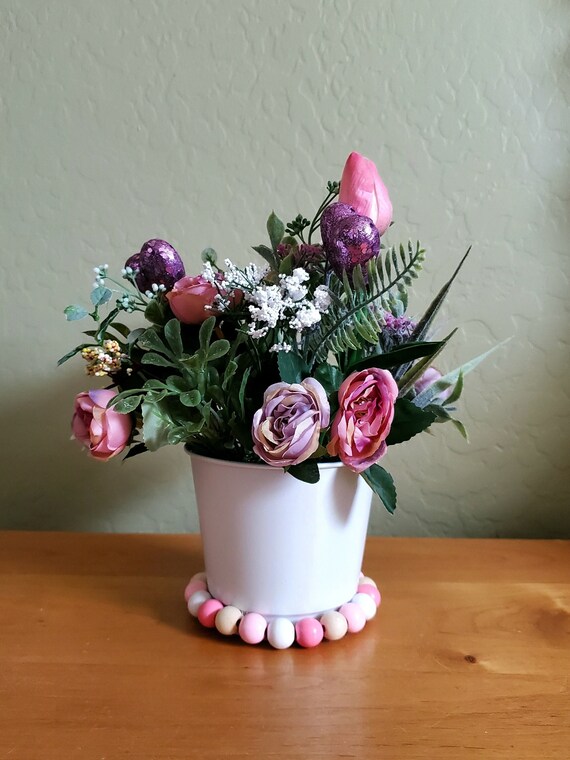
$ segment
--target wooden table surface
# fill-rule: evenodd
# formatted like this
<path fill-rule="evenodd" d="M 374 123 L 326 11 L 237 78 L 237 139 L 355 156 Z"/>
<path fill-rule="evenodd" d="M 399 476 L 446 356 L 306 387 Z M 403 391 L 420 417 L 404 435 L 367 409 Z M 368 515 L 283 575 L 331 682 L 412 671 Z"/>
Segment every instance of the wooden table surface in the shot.
<path fill-rule="evenodd" d="M 420 539 L 369 539 L 364 569 L 377 580 L 384 596 L 380 614 L 359 634 L 309 650 L 252 647 L 204 630 L 188 616 L 182 597 L 186 580 L 203 565 L 198 536 L 61 534 L 0 532 L 0 760 L 75 760 L 218 758 L 379 758 L 383 760 L 469 758 L 570 758 L 570 542 L 550 541 Z"/>

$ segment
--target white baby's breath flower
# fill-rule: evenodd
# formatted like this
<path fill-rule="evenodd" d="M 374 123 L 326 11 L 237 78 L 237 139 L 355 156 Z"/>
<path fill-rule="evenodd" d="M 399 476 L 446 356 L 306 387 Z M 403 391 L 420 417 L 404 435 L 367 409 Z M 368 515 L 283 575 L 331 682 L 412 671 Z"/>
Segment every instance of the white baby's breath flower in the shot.
<path fill-rule="evenodd" d="M 291 345 L 287 343 L 282 342 L 280 343 L 276 343 L 272 346 L 270 347 L 269 351 L 272 352 L 284 352 L 286 353 L 291 351 L 292 350 L 292 346 Z"/>
<path fill-rule="evenodd" d="M 292 329 L 299 331 L 311 327 L 321 320 L 321 313 L 316 309 L 314 305 L 310 303 L 306 303 L 297 312 L 295 316 L 290 319 L 289 324 Z"/>
<path fill-rule="evenodd" d="M 331 298 L 329 290 L 325 285 L 319 285 L 315 290 L 313 297 L 313 302 L 316 309 L 321 313 L 325 313 L 328 309 L 331 303 Z"/>

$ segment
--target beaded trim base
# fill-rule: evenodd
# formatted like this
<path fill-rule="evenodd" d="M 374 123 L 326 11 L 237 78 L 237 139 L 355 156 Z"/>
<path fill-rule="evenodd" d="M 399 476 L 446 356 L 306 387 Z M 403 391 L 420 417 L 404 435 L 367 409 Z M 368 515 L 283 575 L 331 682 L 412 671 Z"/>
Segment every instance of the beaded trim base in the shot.
<path fill-rule="evenodd" d="M 374 617 L 381 602 L 381 596 L 376 584 L 372 579 L 361 572 L 356 594 L 348 601 L 335 610 L 328 611 L 317 617 L 306 617 L 294 623 L 286 617 L 272 617 L 269 621 L 257 612 L 245 612 L 232 605 L 226 605 L 209 594 L 206 573 L 201 572 L 194 575 L 186 587 L 184 595 L 189 613 L 205 627 L 215 629 L 223 635 L 237 635 L 247 644 L 260 644 L 266 639 L 272 647 L 278 649 L 287 649 L 295 643 L 305 648 L 315 647 L 324 640 L 332 641 L 341 639 L 348 633 L 356 633 L 362 630 L 368 621 Z"/>

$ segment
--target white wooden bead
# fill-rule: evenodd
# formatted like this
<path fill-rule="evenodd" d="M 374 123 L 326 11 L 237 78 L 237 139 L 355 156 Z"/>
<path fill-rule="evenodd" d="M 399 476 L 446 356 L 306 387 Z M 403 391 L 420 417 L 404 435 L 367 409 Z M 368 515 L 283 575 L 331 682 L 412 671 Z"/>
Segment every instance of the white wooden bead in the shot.
<path fill-rule="evenodd" d="M 367 621 L 371 620 L 376 614 L 377 610 L 376 604 L 371 596 L 365 593 L 357 593 L 352 599 L 351 601 L 359 605 L 363 611 Z"/>
<path fill-rule="evenodd" d="M 243 616 L 242 611 L 236 607 L 229 604 L 218 612 L 215 619 L 215 627 L 222 635 L 230 635 L 237 634 L 238 630 L 238 624 Z"/>
<path fill-rule="evenodd" d="M 325 613 L 321 616 L 320 621 L 324 629 L 324 637 L 328 640 L 334 641 L 342 638 L 346 635 L 348 628 L 348 624 L 346 619 L 339 611 L 330 611 Z"/>
<path fill-rule="evenodd" d="M 198 611 L 201 605 L 207 600 L 213 598 L 209 592 L 202 590 L 200 590 L 193 593 L 190 597 L 188 601 L 188 610 L 193 617 L 197 617 Z"/>
<path fill-rule="evenodd" d="M 285 649 L 291 646 L 295 639 L 295 627 L 291 621 L 286 618 L 276 618 L 269 623 L 267 631 L 267 638 L 271 646 L 278 649 Z"/>

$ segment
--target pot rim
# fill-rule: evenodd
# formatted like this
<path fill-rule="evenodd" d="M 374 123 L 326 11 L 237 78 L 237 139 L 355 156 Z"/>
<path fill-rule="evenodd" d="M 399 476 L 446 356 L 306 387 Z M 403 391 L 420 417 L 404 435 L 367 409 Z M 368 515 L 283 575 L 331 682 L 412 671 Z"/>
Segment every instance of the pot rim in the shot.
<path fill-rule="evenodd" d="M 267 471 L 280 472 L 283 468 L 272 466 L 267 464 L 239 462 L 230 460 L 224 460 L 194 453 L 185 444 L 184 451 L 191 457 L 200 460 L 216 462 L 220 465 L 245 469 L 251 468 L 258 469 L 264 469 Z M 337 462 L 317 463 L 319 470 L 333 469 L 337 469 L 344 466 L 341 461 Z"/>

